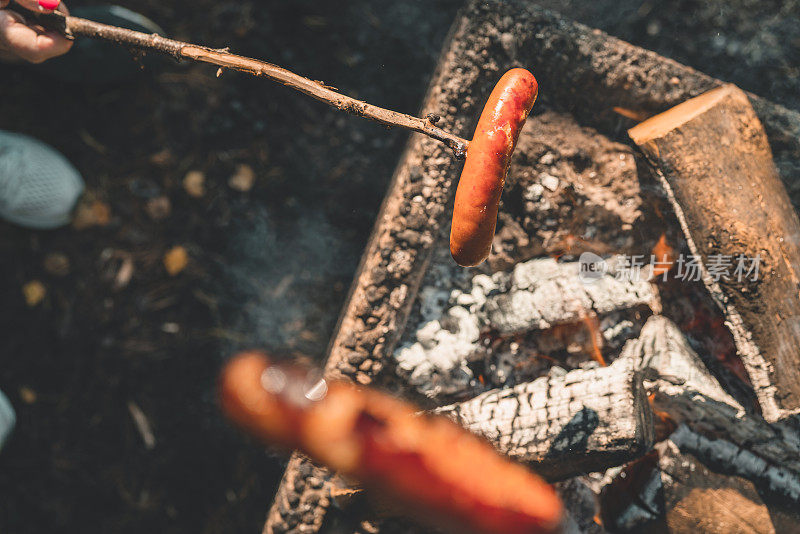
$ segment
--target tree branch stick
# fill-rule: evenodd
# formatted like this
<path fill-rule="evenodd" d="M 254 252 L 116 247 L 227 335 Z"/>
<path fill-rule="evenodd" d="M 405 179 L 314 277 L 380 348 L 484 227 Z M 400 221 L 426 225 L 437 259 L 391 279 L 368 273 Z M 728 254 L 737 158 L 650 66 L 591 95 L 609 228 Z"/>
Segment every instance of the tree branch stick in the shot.
<path fill-rule="evenodd" d="M 45 14 L 35 14 L 16 5 L 12 2 L 10 6 L 27 17 L 33 19 L 45 26 L 59 30 L 69 37 L 84 36 L 172 56 L 178 59 L 185 59 L 217 65 L 221 67 L 247 73 L 275 81 L 307 95 L 342 111 L 387 125 L 400 127 L 424 134 L 442 142 L 452 150 L 457 159 L 464 159 L 469 142 L 434 125 L 436 118 L 420 118 L 375 106 L 339 93 L 320 82 L 308 79 L 276 65 L 230 53 L 227 49 L 215 49 L 162 37 L 157 34 L 147 34 L 115 26 L 108 25 L 56 12 Z"/>

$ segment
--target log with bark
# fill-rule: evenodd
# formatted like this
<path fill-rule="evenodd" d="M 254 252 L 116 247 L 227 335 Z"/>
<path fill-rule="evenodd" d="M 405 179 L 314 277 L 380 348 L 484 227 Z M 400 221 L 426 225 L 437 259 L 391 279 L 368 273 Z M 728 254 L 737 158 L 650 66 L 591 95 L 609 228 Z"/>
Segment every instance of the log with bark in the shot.
<path fill-rule="evenodd" d="M 778 174 L 766 134 L 745 93 L 731 85 L 725 85 L 681 104 L 634 127 L 628 133 L 654 165 L 677 215 L 695 259 L 700 262 L 703 282 L 722 309 L 767 420 L 774 421 L 800 412 L 800 223 Z"/>
<path fill-rule="evenodd" d="M 763 499 L 756 485 L 749 480 L 736 476 L 725 476 L 711 470 L 690 453 L 685 453 L 672 439 L 658 445 L 660 478 L 662 483 L 666 526 L 672 534 L 703 532 L 709 534 L 727 534 L 732 532 L 773 534 L 792 531 L 797 528 L 797 516 L 785 507 Z"/>
<path fill-rule="evenodd" d="M 653 462 L 639 462 L 629 467 L 600 493 L 604 524 L 615 531 L 636 532 L 646 529 L 671 532 L 783 532 L 800 521 L 795 511 L 800 503 L 800 433 L 790 420 L 771 424 L 758 414 L 750 413 L 727 393 L 703 364 L 676 325 L 663 316 L 653 316 L 644 326 L 638 339 L 628 342 L 619 358 L 636 360 L 654 409 L 670 418 L 678 428 L 648 456 Z"/>
<path fill-rule="evenodd" d="M 652 395 L 654 410 L 666 413 L 681 426 L 672 437 L 680 446 L 706 464 L 734 475 L 750 479 L 778 499 L 800 503 L 800 433 L 791 420 L 771 424 L 758 414 L 750 413 L 728 394 L 705 367 L 676 325 L 663 316 L 653 316 L 645 324 L 638 339 L 627 343 L 620 357 L 638 360 L 648 394 Z"/>
<path fill-rule="evenodd" d="M 651 449 L 654 439 L 652 415 L 634 359 L 618 360 L 608 368 L 577 369 L 563 375 L 545 377 L 515 387 L 487 392 L 468 401 L 440 408 L 435 412 L 447 415 L 469 430 L 488 439 L 501 452 L 528 465 L 548 480 L 561 480 L 584 473 L 599 471 L 631 460 Z"/>
<path fill-rule="evenodd" d="M 620 510 L 614 501 L 619 497 L 613 484 L 601 496 L 604 523 L 615 532 L 635 532 L 650 531 L 674 534 L 692 534 L 698 532 L 713 534 L 744 533 L 753 534 L 772 534 L 795 531 L 798 517 L 787 507 L 764 499 L 756 485 L 746 478 L 719 474 L 700 461 L 692 453 L 686 452 L 672 438 L 656 445 L 649 471 L 644 473 L 645 481 L 639 488 L 639 494 Z M 617 512 L 612 516 L 605 511 L 609 508 Z M 614 483 L 626 483 L 618 479 Z"/>

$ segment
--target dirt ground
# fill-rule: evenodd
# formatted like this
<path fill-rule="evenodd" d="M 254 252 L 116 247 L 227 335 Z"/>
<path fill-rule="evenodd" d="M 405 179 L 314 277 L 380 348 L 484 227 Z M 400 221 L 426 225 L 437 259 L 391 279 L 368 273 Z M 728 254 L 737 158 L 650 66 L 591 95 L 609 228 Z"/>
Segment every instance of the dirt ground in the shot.
<path fill-rule="evenodd" d="M 286 354 L 319 358 L 324 352 L 384 192 L 408 135 L 333 111 L 274 84 L 227 72 L 218 80 L 213 68 L 163 61 L 142 71 L 124 85 L 63 84 L 27 67 L 1 66 L 0 129 L 22 132 L 46 141 L 66 155 L 86 178 L 89 199 L 109 208 L 109 218 L 100 210 L 96 226 L 37 233 L 0 222 L 0 386 L 18 411 L 18 429 L 0 456 L 0 532 L 259 532 L 286 457 L 268 452 L 229 427 L 219 414 L 213 390 L 221 363 L 239 348 L 261 347 Z M 128 0 L 122 4 L 150 16 L 173 36 L 276 62 L 373 103 L 412 114 L 418 108 L 459 0 L 244 1 L 238 2 Z M 542 4 L 796 109 L 800 109 L 800 2 L 601 0 L 546 1 Z M 169 276 L 161 259 L 175 245 L 188 251 L 188 267 L 174 276 Z M 193 170 L 205 175 L 205 194 L 191 197 L 183 187 L 184 177 Z M 230 185 L 231 176 L 242 176 L 242 164 L 253 170 L 255 186 L 243 192 Z M 33 307 L 23 297 L 23 286 L 38 280 L 47 292 Z M 149 424 L 154 441 L 146 444 L 132 414 L 140 414 Z"/>

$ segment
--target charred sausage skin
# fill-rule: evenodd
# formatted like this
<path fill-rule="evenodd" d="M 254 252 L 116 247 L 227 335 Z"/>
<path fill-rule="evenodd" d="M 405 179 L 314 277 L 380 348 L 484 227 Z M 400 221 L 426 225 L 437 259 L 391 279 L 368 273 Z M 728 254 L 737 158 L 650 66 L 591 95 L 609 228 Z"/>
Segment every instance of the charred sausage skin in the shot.
<path fill-rule="evenodd" d="M 515 68 L 505 73 L 492 91 L 481 115 L 472 140 L 469 145 L 464 166 L 456 193 L 450 239 L 451 254 L 458 264 L 465 267 L 478 265 L 488 257 L 494 235 L 500 199 L 511 158 L 521 130 L 536 100 L 538 93 L 538 84 L 534 76 L 527 69 Z"/>

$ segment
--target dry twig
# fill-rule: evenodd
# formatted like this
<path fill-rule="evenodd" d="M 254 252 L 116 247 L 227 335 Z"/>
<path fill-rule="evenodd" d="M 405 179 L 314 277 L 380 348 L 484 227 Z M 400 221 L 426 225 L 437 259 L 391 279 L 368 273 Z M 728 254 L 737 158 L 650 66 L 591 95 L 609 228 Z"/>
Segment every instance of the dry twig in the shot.
<path fill-rule="evenodd" d="M 230 53 L 228 49 L 216 49 L 162 37 L 157 34 L 147 34 L 115 26 L 108 25 L 56 12 L 44 14 L 34 14 L 11 2 L 10 7 L 45 26 L 60 31 L 68 37 L 83 36 L 104 40 L 126 46 L 171 56 L 177 59 L 185 59 L 217 65 L 222 68 L 235 70 L 270 79 L 312 97 L 337 109 L 387 125 L 400 127 L 424 134 L 442 142 L 452 149 L 456 158 L 461 159 L 465 156 L 469 142 L 434 125 L 439 117 L 420 118 L 375 106 L 339 93 L 323 83 L 303 77 L 279 66 L 262 61 Z"/>

